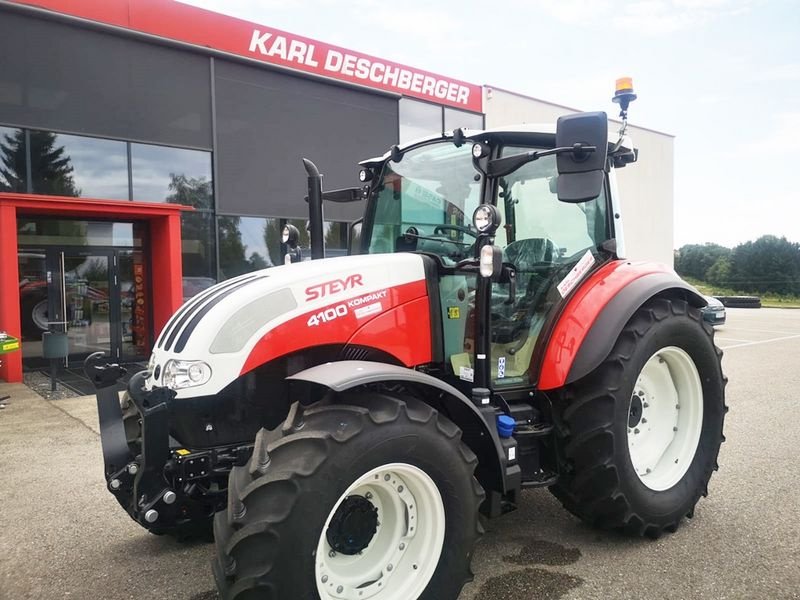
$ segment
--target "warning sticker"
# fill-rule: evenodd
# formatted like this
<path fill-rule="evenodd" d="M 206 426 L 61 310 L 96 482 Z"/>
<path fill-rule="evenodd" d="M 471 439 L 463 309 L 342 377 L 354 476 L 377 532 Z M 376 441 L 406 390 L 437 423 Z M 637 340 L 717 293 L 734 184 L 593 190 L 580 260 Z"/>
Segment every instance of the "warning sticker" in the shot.
<path fill-rule="evenodd" d="M 473 382 L 474 380 L 474 369 L 469 367 L 462 366 L 459 370 L 459 378 L 464 381 Z"/>
<path fill-rule="evenodd" d="M 558 285 L 557 288 L 562 298 L 567 296 L 596 262 L 590 250 L 588 250 L 576 265 Z"/>
<path fill-rule="evenodd" d="M 448 319 L 459 319 L 460 317 L 460 308 L 457 306 L 449 306 L 451 307 L 447 307 L 447 313 Z"/>

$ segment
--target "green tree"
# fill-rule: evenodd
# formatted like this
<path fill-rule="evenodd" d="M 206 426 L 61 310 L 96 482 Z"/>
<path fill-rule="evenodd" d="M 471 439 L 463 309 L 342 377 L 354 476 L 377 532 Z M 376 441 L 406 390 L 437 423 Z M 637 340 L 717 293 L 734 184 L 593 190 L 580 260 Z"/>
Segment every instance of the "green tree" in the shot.
<path fill-rule="evenodd" d="M 731 259 L 727 256 L 720 256 L 712 266 L 706 271 L 705 280 L 710 283 L 717 286 L 724 287 L 729 286 L 730 282 L 731 268 Z"/>
<path fill-rule="evenodd" d="M 12 134 L 4 134 L 0 143 L 0 191 L 25 192 L 27 187 L 26 164 L 26 156 L 24 140 L 24 131 L 15 129 Z"/>
<path fill-rule="evenodd" d="M 74 170 L 69 156 L 65 154 L 65 148 L 57 144 L 57 134 L 49 132 L 30 131 L 29 136 L 30 146 L 29 151 L 34 193 L 77 197 L 81 195 L 81 190 L 76 186 L 73 175 Z M 21 192 L 27 190 L 27 179 L 25 135 L 24 130 L 18 129 L 12 134 L 5 134 L 0 145 L 0 189 Z"/>
<path fill-rule="evenodd" d="M 189 177 L 183 174 L 170 173 L 170 180 L 169 189 L 172 193 L 166 199 L 168 203 L 178 204 L 190 206 L 197 208 L 213 208 L 213 190 L 212 183 L 204 177 L 197 178 Z"/>
<path fill-rule="evenodd" d="M 756 240 L 740 244 L 734 248 L 731 258 L 730 275 L 730 287 L 747 292 L 755 293 L 800 294 L 800 244 L 788 241 L 785 237 L 778 238 L 772 235 L 765 235 Z"/>
<path fill-rule="evenodd" d="M 241 237 L 240 225 L 241 217 L 220 216 L 217 220 L 218 230 L 220 268 L 221 278 L 225 279 L 246 273 L 253 270 L 250 263 L 246 258 L 246 248 Z"/>
<path fill-rule="evenodd" d="M 730 249 L 721 245 L 712 243 L 704 244 L 690 244 L 682 246 L 678 251 L 675 257 L 675 269 L 680 275 L 697 278 L 702 280 L 706 279 L 708 270 L 722 257 L 729 257 L 731 253 Z"/>

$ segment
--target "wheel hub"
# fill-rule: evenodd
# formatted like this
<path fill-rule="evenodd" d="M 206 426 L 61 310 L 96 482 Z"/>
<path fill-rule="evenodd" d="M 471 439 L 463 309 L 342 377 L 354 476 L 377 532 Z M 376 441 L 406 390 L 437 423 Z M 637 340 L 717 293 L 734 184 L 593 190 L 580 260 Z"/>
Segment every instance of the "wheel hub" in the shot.
<path fill-rule="evenodd" d="M 339 506 L 332 518 L 326 534 L 328 542 L 334 551 L 350 556 L 358 554 L 369 545 L 377 530 L 378 522 L 378 510 L 365 496 L 353 495 L 347 497 Z"/>
<path fill-rule="evenodd" d="M 634 393 L 631 399 L 628 422 L 628 428 L 634 428 L 640 423 L 643 413 L 643 406 L 641 398 L 638 393 Z"/>

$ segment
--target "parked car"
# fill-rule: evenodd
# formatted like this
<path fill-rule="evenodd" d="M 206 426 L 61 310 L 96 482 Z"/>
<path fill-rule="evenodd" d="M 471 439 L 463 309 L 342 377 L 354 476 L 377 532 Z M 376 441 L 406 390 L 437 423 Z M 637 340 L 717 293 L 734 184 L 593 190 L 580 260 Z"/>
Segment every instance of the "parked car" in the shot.
<path fill-rule="evenodd" d="M 714 297 L 709 296 L 705 296 L 708 305 L 702 309 L 703 319 L 707 322 L 714 326 L 723 325 L 726 321 L 726 311 L 725 307 L 721 301 Z"/>

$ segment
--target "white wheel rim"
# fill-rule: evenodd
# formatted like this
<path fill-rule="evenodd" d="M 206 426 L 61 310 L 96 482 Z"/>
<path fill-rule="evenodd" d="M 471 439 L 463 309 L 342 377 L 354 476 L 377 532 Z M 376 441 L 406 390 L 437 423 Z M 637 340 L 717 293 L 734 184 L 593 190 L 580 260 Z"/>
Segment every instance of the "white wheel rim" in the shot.
<path fill-rule="evenodd" d="M 352 600 L 415 600 L 422 594 L 436 570 L 442 550 L 445 532 L 445 515 L 441 495 L 436 485 L 427 473 L 412 465 L 400 463 L 392 463 L 373 469 L 356 480 L 342 495 L 329 513 L 317 545 L 315 568 L 317 588 L 321 600 L 339 599 Z M 350 555 L 335 553 L 327 540 L 327 530 L 338 507 L 348 496 L 361 496 L 368 499 L 378 511 L 378 528 L 368 545 L 360 554 Z"/>
<path fill-rule="evenodd" d="M 695 455 L 700 437 L 703 419 L 703 396 L 701 380 L 696 366 L 690 356 L 681 348 L 670 346 L 659 350 L 647 361 L 637 379 L 629 406 L 628 439 L 629 454 L 634 468 L 642 483 L 656 492 L 669 489 L 679 482 L 687 472 Z"/>

